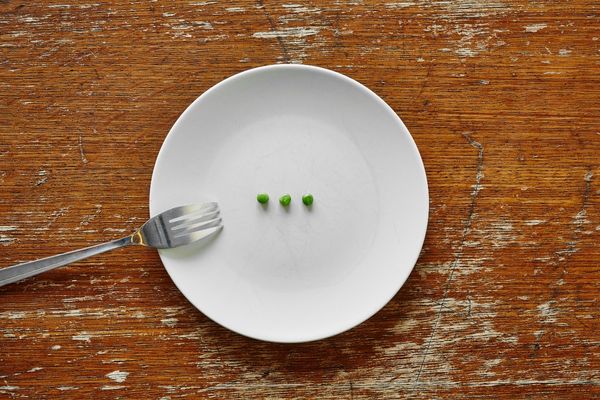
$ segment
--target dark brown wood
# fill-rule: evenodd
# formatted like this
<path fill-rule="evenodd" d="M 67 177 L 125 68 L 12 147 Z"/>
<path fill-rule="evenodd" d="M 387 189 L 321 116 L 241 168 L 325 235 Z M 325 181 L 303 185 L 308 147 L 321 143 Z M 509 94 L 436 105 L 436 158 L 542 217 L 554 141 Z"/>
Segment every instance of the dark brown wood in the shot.
<path fill-rule="evenodd" d="M 130 231 L 147 217 L 148 189 L 155 157 L 170 126 L 195 97 L 230 74 L 261 65 L 285 62 L 314 64 L 342 72 L 372 88 L 399 113 L 419 146 L 428 174 L 431 197 L 430 227 L 422 255 L 408 282 L 386 307 L 366 323 L 332 339 L 300 345 L 276 345 L 243 338 L 213 323 L 192 307 L 172 284 L 155 252 L 135 248 L 108 254 L 0 289 L 0 398 L 124 398 L 173 399 L 186 397 L 247 398 L 600 398 L 600 338 L 599 334 L 600 248 L 600 5 L 597 1 L 406 1 L 332 0 L 297 4 L 268 1 L 38 1 L 0 0 L 0 267 L 115 238 Z"/>

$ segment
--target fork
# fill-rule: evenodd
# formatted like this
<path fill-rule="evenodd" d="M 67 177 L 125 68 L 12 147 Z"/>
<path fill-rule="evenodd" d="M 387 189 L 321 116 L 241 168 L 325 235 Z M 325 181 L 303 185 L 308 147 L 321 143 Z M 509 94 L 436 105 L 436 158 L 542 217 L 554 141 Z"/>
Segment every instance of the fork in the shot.
<path fill-rule="evenodd" d="M 219 208 L 216 202 L 202 204 L 182 206 L 167 210 L 151 218 L 131 235 L 123 238 L 81 249 L 53 256 L 0 269 L 0 287 L 77 261 L 115 249 L 132 245 L 141 245 L 158 249 L 174 248 L 195 242 L 219 232 L 223 227 Z"/>

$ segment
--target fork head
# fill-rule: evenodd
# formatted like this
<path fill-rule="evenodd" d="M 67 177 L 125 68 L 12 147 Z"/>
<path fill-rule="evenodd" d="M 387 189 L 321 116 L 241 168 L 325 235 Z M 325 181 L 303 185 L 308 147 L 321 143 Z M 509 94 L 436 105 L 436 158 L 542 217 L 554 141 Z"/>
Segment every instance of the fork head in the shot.
<path fill-rule="evenodd" d="M 219 208 L 216 202 L 193 205 L 189 205 L 173 208 L 163 212 L 151 218 L 140 228 L 133 235 L 131 240 L 135 243 L 159 249 L 172 248 L 192 243 L 207 237 L 220 231 L 223 227 Z"/>

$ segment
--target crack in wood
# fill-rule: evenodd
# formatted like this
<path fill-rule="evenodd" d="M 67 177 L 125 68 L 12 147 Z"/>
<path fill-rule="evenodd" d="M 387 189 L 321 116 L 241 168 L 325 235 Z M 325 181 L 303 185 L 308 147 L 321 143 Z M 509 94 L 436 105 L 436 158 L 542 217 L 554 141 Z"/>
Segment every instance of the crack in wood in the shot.
<path fill-rule="evenodd" d="M 277 30 L 275 23 L 270 14 L 266 8 L 262 0 L 257 0 L 258 8 L 262 9 L 263 13 L 267 19 L 269 23 L 272 32 L 276 32 Z M 287 48 L 283 39 L 280 35 L 277 35 L 276 38 L 280 48 L 285 63 L 290 63 L 290 59 L 289 54 Z"/>
<path fill-rule="evenodd" d="M 443 308 L 444 309 L 450 286 L 453 278 L 454 272 L 462 257 L 466 239 L 471 230 L 477 198 L 482 188 L 481 181 L 484 176 L 483 172 L 484 158 L 484 147 L 470 136 L 469 132 L 463 132 L 462 134 L 469 144 L 477 150 L 477 163 L 475 179 L 475 183 L 470 194 L 470 202 L 466 218 L 463 224 L 463 229 L 460 242 L 457 249 L 454 259 L 450 267 L 449 274 L 444 287 L 444 292 L 437 311 L 432 330 L 426 345 L 413 386 L 413 389 L 418 383 L 421 375 L 434 338 L 436 334 Z"/>
<path fill-rule="evenodd" d="M 82 133 L 80 131 L 78 139 L 78 144 L 80 153 L 80 157 L 83 164 L 87 164 L 88 162 L 88 161 L 85 155 L 83 143 Z"/>
<path fill-rule="evenodd" d="M 420 87 L 419 91 L 415 97 L 416 100 L 420 98 L 427 85 L 430 80 L 431 73 L 433 68 L 433 61 L 431 61 L 427 69 L 426 76 L 422 79 L 422 83 Z"/>
<path fill-rule="evenodd" d="M 567 242 L 566 248 L 555 252 L 557 259 L 551 265 L 558 265 L 565 262 L 569 257 L 577 251 L 577 245 L 580 239 L 581 233 L 583 229 L 583 225 L 586 223 L 585 218 L 587 214 L 587 209 L 589 205 L 589 198 L 591 190 L 591 185 L 593 174 L 591 167 L 589 167 L 584 177 L 584 186 L 582 194 L 582 202 L 581 207 L 577 214 L 573 218 L 572 224 L 575 226 L 570 241 Z M 563 271 L 564 273 L 564 266 Z"/>
<path fill-rule="evenodd" d="M 577 246 L 579 242 L 584 223 L 586 223 L 585 218 L 589 204 L 593 174 L 591 167 L 589 167 L 584 177 L 584 185 L 582 195 L 581 207 L 577 214 L 573 217 L 574 230 L 570 240 L 568 241 L 565 249 L 555 252 L 557 259 L 549 264 L 555 267 L 562 264 L 562 268 L 556 282 L 559 282 L 563 280 L 567 272 L 565 263 L 571 255 L 577 252 Z M 560 290 L 560 286 L 555 283 L 548 301 L 546 304 L 552 304 L 556 299 Z M 541 347 L 541 341 L 546 330 L 542 330 L 540 335 L 537 336 L 533 346 L 535 352 Z M 575 319 L 584 326 L 586 325 L 575 316 Z M 544 325 L 543 321 L 541 324 Z"/>

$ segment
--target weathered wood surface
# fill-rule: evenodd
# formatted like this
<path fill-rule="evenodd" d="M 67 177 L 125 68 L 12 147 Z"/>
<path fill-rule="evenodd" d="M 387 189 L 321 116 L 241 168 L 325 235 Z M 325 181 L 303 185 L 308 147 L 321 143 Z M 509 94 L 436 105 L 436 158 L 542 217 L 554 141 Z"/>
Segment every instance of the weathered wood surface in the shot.
<path fill-rule="evenodd" d="M 416 0 L 382 3 L 363 0 L 317 1 L 300 5 L 270 1 L 42 1 L 2 0 L 0 10 L 0 266 L 9 265 L 120 236 L 147 217 L 148 189 L 155 156 L 170 126 L 193 99 L 228 75 L 256 66 L 285 62 L 314 64 L 340 71 L 371 87 L 400 114 L 418 144 L 428 172 L 431 197 L 430 227 L 422 256 L 406 285 L 380 313 L 354 330 L 328 340 L 296 346 L 261 343 L 231 333 L 197 312 L 174 287 L 155 252 L 135 248 L 98 257 L 0 290 L 0 398 L 280 398 L 589 398 L 600 397 L 600 20 L 598 1 L 450 1 Z"/>

